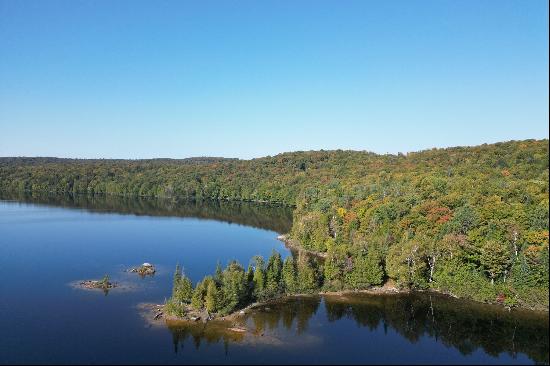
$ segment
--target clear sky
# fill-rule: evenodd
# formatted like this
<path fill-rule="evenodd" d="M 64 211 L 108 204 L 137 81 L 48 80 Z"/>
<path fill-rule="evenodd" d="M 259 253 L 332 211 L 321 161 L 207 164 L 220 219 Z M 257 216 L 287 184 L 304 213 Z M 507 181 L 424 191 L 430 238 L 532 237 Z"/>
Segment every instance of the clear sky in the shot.
<path fill-rule="evenodd" d="M 548 1 L 538 0 L 331 1 L 135 1 L 50 1 L 0 0 L 0 156 L 37 156 L 125 158 L 212 156 L 251 158 L 288 151 L 318 149 L 349 149 L 396 153 L 435 147 L 480 144 L 515 139 L 548 138 Z"/>

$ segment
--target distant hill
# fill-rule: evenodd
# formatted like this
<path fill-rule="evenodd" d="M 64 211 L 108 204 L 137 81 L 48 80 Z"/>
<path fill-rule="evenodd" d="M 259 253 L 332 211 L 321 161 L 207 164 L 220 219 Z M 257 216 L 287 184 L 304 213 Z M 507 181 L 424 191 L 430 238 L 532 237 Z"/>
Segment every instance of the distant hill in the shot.
<path fill-rule="evenodd" d="M 181 159 L 162 158 L 148 159 L 78 159 L 68 158 L 46 157 L 0 157 L 0 166 L 7 165 L 29 165 L 52 164 L 59 164 L 63 163 L 72 164 L 95 164 L 104 163 L 113 164 L 125 162 L 158 163 L 192 164 L 207 164 L 218 163 L 228 161 L 239 160 L 233 158 L 211 157 L 193 157 Z"/>

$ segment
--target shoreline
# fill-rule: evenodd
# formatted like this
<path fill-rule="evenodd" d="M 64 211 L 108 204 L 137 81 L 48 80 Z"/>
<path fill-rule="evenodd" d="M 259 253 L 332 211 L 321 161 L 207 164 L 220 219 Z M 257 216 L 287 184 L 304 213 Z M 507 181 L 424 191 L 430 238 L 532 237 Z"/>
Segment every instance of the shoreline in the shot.
<path fill-rule="evenodd" d="M 288 249 L 306 253 L 307 254 L 320 258 L 324 260 L 328 257 L 326 253 L 317 252 L 303 248 L 299 243 L 294 240 L 290 238 L 288 234 L 281 234 L 277 236 L 277 240 L 283 242 Z"/>
<path fill-rule="evenodd" d="M 542 306 L 528 306 L 522 305 L 508 306 L 503 303 L 500 303 L 496 301 L 492 302 L 479 301 L 474 299 L 464 297 L 460 297 L 449 292 L 446 292 L 431 288 L 425 289 L 417 289 L 413 290 L 409 289 L 399 289 L 386 281 L 383 285 L 360 290 L 343 290 L 331 292 L 320 291 L 316 294 L 323 295 L 336 295 L 365 293 L 376 294 L 403 293 L 409 293 L 413 292 L 424 293 L 431 293 L 450 297 L 464 301 L 470 301 L 479 304 L 492 305 L 501 307 L 510 311 L 513 309 L 519 309 L 528 311 L 549 313 L 550 308 Z M 288 249 L 300 251 L 324 260 L 327 258 L 327 254 L 313 251 L 302 248 L 299 243 L 289 238 L 289 234 L 281 234 L 277 236 L 277 240 L 282 241 Z M 390 286 L 393 290 L 380 291 L 378 290 L 387 286 Z"/>
<path fill-rule="evenodd" d="M 409 294 L 416 293 L 451 298 L 457 301 L 468 303 L 479 306 L 484 306 L 510 312 L 513 311 L 544 314 L 548 314 L 548 309 L 538 309 L 522 307 L 506 307 L 501 304 L 495 303 L 487 303 L 459 297 L 436 290 L 416 290 L 400 289 L 389 283 L 384 284 L 386 285 L 373 287 L 367 289 L 357 290 L 323 291 L 312 293 L 294 294 L 282 295 L 278 297 L 264 301 L 252 303 L 225 316 L 218 316 L 211 314 L 207 317 L 195 317 L 197 312 L 195 310 L 191 315 L 184 317 L 180 317 L 164 313 L 164 304 L 154 304 L 142 303 L 138 307 L 146 312 L 142 315 L 149 324 L 158 326 L 181 325 L 188 325 L 200 323 L 208 323 L 213 322 L 219 326 L 225 327 L 228 331 L 245 333 L 249 331 L 240 320 L 245 316 L 257 309 L 271 305 L 281 303 L 291 299 L 313 297 L 327 297 L 344 301 L 349 300 L 348 296 L 353 296 L 357 295 L 386 296 Z"/>

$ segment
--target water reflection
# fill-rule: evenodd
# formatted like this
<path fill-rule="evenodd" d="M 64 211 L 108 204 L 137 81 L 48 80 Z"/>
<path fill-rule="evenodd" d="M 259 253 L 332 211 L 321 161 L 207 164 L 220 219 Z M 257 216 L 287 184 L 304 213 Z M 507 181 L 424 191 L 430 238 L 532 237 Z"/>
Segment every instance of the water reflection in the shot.
<path fill-rule="evenodd" d="M 345 343 L 349 327 L 326 327 L 345 319 L 353 321 L 366 334 L 381 330 L 386 334 L 392 329 L 413 346 L 424 339 L 456 349 L 465 357 L 479 350 L 496 358 L 505 352 L 515 358 L 520 354 L 525 354 L 536 363 L 548 364 L 549 360 L 548 314 L 533 313 L 520 311 L 509 312 L 497 307 L 467 302 L 436 295 L 422 294 L 405 294 L 400 295 L 355 295 L 293 298 L 279 303 L 267 305 L 245 317 L 241 322 L 249 331 L 245 334 L 232 332 L 222 325 L 196 324 L 189 327 L 178 325 L 169 326 L 176 350 L 181 347 L 187 337 L 192 337 L 195 347 L 199 348 L 202 342 L 210 343 L 223 342 L 226 348 L 231 343 L 243 344 L 266 343 L 288 347 L 302 345 L 306 339 L 315 339 L 319 342 L 311 346 L 322 352 L 330 343 L 325 337 L 331 332 L 331 337 Z M 308 329 L 312 319 L 315 319 L 316 329 Z"/>
<path fill-rule="evenodd" d="M 253 203 L 209 200 L 201 201 L 179 201 L 141 197 L 132 197 L 97 195 L 79 195 L 65 194 L 67 195 L 16 192 L 12 193 L 0 192 L 0 200 L 10 200 L 68 208 L 79 208 L 94 212 L 116 213 L 151 216 L 161 216 L 184 217 L 215 220 L 224 222 L 233 223 L 274 231 L 280 233 L 286 233 L 290 231 L 292 220 L 292 209 L 288 207 Z"/>
<path fill-rule="evenodd" d="M 327 298 L 325 304 L 328 321 L 334 321 L 345 317 L 353 319 L 359 325 L 371 329 L 391 327 L 410 342 L 415 344 L 422 336 L 427 336 L 447 346 L 456 348 L 464 355 L 468 355 L 480 348 L 489 355 L 496 356 L 505 352 L 515 356 L 519 353 L 524 353 L 537 362 L 548 363 L 548 314 L 535 314 L 521 311 L 509 312 L 498 307 L 457 300 L 435 295 L 419 294 L 410 295 L 378 296 L 349 297 L 344 299 L 334 298 Z"/>
<path fill-rule="evenodd" d="M 199 349 L 203 344 L 213 344 L 222 342 L 227 348 L 230 343 L 238 343 L 243 342 L 245 338 L 245 334 L 243 333 L 228 331 L 229 324 L 225 322 L 211 322 L 207 323 L 197 322 L 185 326 L 174 324 L 168 326 L 172 335 L 172 340 L 175 354 L 185 349 L 186 340 L 190 339 L 192 344 L 195 349 Z"/>

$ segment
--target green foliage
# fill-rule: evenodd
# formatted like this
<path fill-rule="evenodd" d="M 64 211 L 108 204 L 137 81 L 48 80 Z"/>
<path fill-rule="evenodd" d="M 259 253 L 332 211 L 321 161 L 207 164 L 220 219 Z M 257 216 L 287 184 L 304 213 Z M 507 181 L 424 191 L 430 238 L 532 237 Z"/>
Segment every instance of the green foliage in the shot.
<path fill-rule="evenodd" d="M 221 283 L 218 301 L 218 311 L 222 314 L 228 314 L 247 303 L 248 299 L 248 286 L 246 274 L 243 267 L 237 261 L 232 261 L 221 274 Z"/>
<path fill-rule="evenodd" d="M 434 280 L 431 284 L 432 287 L 443 292 L 452 294 L 458 297 L 484 302 L 496 302 L 500 295 L 503 291 L 508 293 L 508 298 L 511 298 L 510 293 L 500 284 L 492 285 L 483 272 L 472 265 L 464 264 L 458 257 L 445 261 L 437 268 L 434 274 Z"/>
<path fill-rule="evenodd" d="M 270 297 L 274 297 L 281 293 L 283 289 L 282 277 L 282 270 L 283 264 L 281 256 L 278 252 L 273 251 L 271 255 L 268 260 L 266 271 L 265 280 L 266 278 L 265 287 L 265 292 L 266 296 Z"/>
<path fill-rule="evenodd" d="M 261 256 L 256 256 L 253 258 L 254 264 L 253 287 L 253 297 L 258 300 L 264 299 L 265 295 L 265 262 Z"/>
<path fill-rule="evenodd" d="M 348 275 L 349 270 L 353 267 L 352 263 L 353 261 L 348 252 L 348 248 L 343 245 L 331 245 L 327 253 L 327 257 L 324 263 L 323 270 L 323 274 L 324 288 L 327 290 L 335 290 L 335 291 L 343 289 L 345 285 L 345 281 L 344 277 Z"/>
<path fill-rule="evenodd" d="M 182 304 L 175 301 L 170 300 L 165 303 L 164 307 L 164 311 L 168 314 L 175 316 L 181 317 L 185 316 L 186 313 L 184 307 L 180 305 Z"/>
<path fill-rule="evenodd" d="M 208 283 L 207 290 L 204 302 L 205 302 L 205 306 L 206 310 L 210 313 L 214 313 L 218 311 L 220 303 L 219 298 L 219 294 L 218 289 L 214 281 Z"/>
<path fill-rule="evenodd" d="M 214 280 L 218 286 L 221 285 L 222 281 L 223 280 L 221 263 L 218 260 L 216 267 L 214 278 Z"/>
<path fill-rule="evenodd" d="M 300 293 L 313 293 L 319 290 L 320 286 L 320 278 L 316 264 L 313 260 L 306 255 L 300 255 L 297 262 L 297 291 Z"/>
<path fill-rule="evenodd" d="M 101 288 L 108 289 L 110 285 L 110 278 L 108 274 L 105 274 L 103 278 L 99 281 L 98 280 L 97 286 Z"/>
<path fill-rule="evenodd" d="M 178 264 L 176 264 L 176 268 L 173 277 L 173 288 L 172 292 L 175 292 L 177 285 L 178 285 L 182 278 L 182 271 L 181 267 L 178 262 Z"/>
<path fill-rule="evenodd" d="M 198 282 L 193 292 L 191 300 L 191 306 L 196 310 L 201 310 L 204 306 L 204 298 L 205 300 L 208 285 L 208 281 L 203 280 L 203 281 Z"/>
<path fill-rule="evenodd" d="M 425 253 L 422 246 L 419 241 L 411 239 L 405 239 L 400 243 L 390 248 L 387 259 L 387 271 L 389 277 L 395 279 L 398 285 L 402 287 L 413 288 L 422 288 L 426 287 L 427 278 L 426 273 L 426 268 Z"/>
<path fill-rule="evenodd" d="M 490 240 L 485 243 L 481 249 L 480 262 L 486 272 L 491 280 L 491 283 L 494 283 L 494 280 L 504 274 L 511 262 L 510 252 L 506 245 L 499 241 L 494 240 Z"/>
<path fill-rule="evenodd" d="M 286 294 L 293 294 L 298 291 L 297 276 L 296 265 L 293 256 L 288 256 L 285 260 L 283 265 L 282 274 L 282 283 L 284 290 Z"/>
<path fill-rule="evenodd" d="M 173 278 L 173 285 L 171 298 L 166 302 L 165 306 L 165 310 L 170 314 L 178 316 L 183 316 L 185 313 L 185 305 L 191 303 L 194 292 L 192 284 L 189 278 L 184 275 L 182 269 L 178 263 L 176 267 Z"/>
<path fill-rule="evenodd" d="M 174 274 L 173 281 L 172 300 L 177 304 L 183 304 L 190 303 L 193 293 L 193 287 L 191 282 L 189 278 L 184 275 L 181 268 L 178 263 Z"/>
<path fill-rule="evenodd" d="M 379 255 L 374 249 L 369 251 L 366 255 L 362 253 L 359 254 L 353 258 L 353 263 L 352 268 L 345 276 L 346 288 L 353 289 L 364 289 L 374 285 L 378 285 L 382 284 L 384 276 L 384 272 L 381 264 L 381 260 Z"/>

